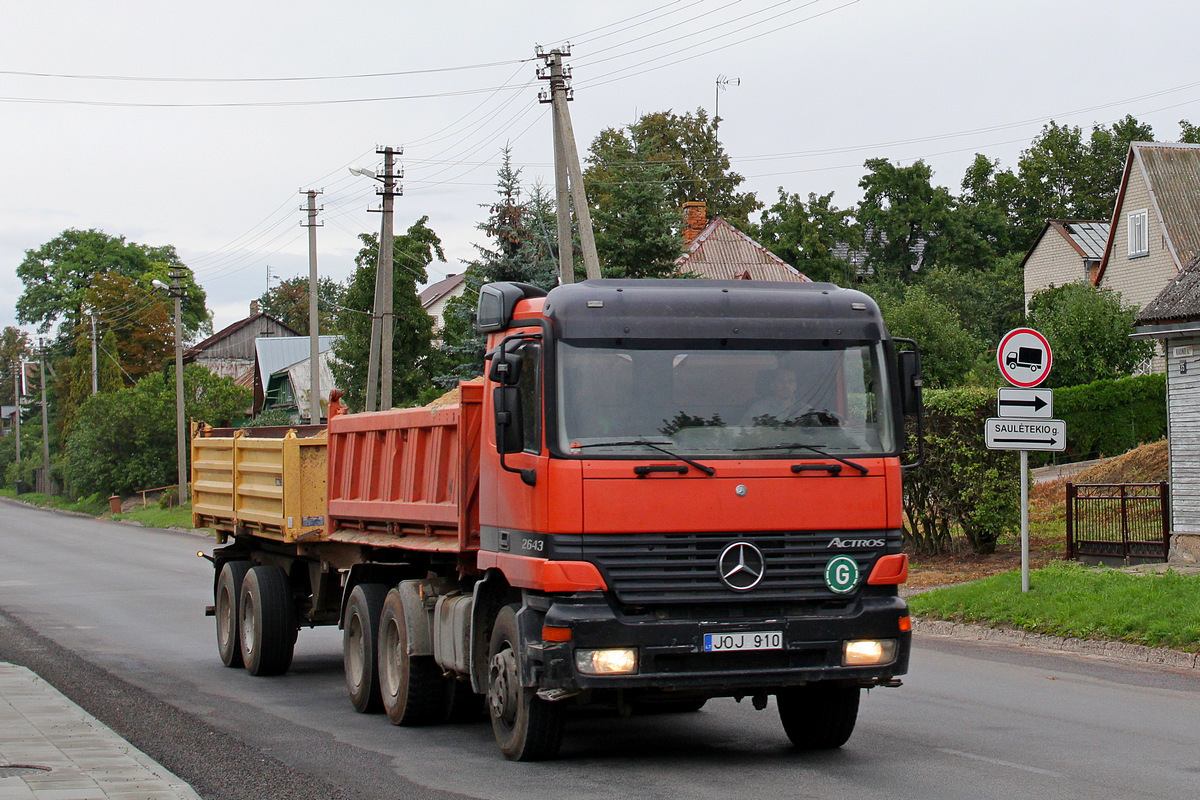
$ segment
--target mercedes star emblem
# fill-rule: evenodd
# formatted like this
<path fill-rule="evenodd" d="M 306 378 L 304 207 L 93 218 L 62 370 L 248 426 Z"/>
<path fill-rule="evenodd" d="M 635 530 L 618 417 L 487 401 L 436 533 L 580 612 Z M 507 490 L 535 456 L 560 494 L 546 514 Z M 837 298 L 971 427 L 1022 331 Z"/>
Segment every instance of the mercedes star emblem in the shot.
<path fill-rule="evenodd" d="M 752 589 L 762 580 L 765 570 L 765 560 L 761 551 L 753 544 L 746 542 L 736 542 L 727 546 L 722 552 L 718 560 L 717 569 L 722 582 L 732 590 L 742 592 Z"/>

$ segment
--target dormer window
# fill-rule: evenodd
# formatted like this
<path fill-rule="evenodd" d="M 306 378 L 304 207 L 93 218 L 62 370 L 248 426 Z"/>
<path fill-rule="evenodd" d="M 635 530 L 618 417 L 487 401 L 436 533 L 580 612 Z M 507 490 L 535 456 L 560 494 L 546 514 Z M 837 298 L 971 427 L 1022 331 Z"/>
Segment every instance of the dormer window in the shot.
<path fill-rule="evenodd" d="M 1148 220 L 1148 209 L 1142 209 L 1129 213 L 1128 218 L 1128 253 L 1129 259 L 1149 255 Z"/>

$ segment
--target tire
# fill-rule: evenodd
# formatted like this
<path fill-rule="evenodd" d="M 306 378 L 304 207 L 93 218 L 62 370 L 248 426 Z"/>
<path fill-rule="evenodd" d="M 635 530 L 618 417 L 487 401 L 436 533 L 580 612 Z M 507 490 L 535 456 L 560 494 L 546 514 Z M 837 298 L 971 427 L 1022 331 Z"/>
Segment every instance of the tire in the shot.
<path fill-rule="evenodd" d="M 378 632 L 378 660 L 377 667 L 383 708 L 394 725 L 415 726 L 435 724 L 444 721 L 447 713 L 447 683 L 442 671 L 432 656 L 412 656 L 408 654 L 409 636 L 400 592 L 394 588 L 387 593 L 383 603 Z"/>
<path fill-rule="evenodd" d="M 825 750 L 839 748 L 847 742 L 855 727 L 859 705 L 860 689 L 854 686 L 848 687 L 817 683 L 788 689 L 778 693 L 776 698 L 781 721 L 788 737 L 797 748 L 807 750 Z"/>
<path fill-rule="evenodd" d="M 244 666 L 240 648 L 238 601 L 245 575 L 251 567 L 250 561 L 226 561 L 220 571 L 215 589 L 215 611 L 217 640 L 219 656 L 226 667 L 239 668 Z"/>
<path fill-rule="evenodd" d="M 551 758 L 559 751 L 564 723 L 563 706 L 537 698 L 535 688 L 521 686 L 520 679 L 521 650 L 516 617 L 517 605 L 503 607 L 497 617 L 490 640 L 487 700 L 494 736 L 503 754 L 512 761 L 535 761 Z"/>
<path fill-rule="evenodd" d="M 381 615 L 388 588 L 381 584 L 359 584 L 353 589 L 348 600 L 343 623 L 343 650 L 345 679 L 350 699 L 356 711 L 363 713 L 379 713 L 383 707 L 377 675 L 377 649 Z"/>
<path fill-rule="evenodd" d="M 241 656 L 247 669 L 252 675 L 261 676 L 284 674 L 291 665 L 297 632 L 295 613 L 289 580 L 283 569 L 277 566 L 258 565 L 251 568 L 244 579 L 239 602 L 239 619 Z"/>

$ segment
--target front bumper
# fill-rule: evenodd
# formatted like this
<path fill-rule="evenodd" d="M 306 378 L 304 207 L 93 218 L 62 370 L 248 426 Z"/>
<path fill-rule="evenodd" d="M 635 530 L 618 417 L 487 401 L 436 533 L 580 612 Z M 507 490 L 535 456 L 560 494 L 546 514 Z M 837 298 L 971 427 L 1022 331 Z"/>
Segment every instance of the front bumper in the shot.
<path fill-rule="evenodd" d="M 907 673 L 912 633 L 901 630 L 900 621 L 909 614 L 906 603 L 894 595 L 864 594 L 838 609 L 795 609 L 782 613 L 756 615 L 749 609 L 710 608 L 651 611 L 625 615 L 601 594 L 554 598 L 539 624 L 572 629 L 570 642 L 540 642 L 540 669 L 535 682 L 539 689 L 570 693 L 602 689 L 647 689 L 701 693 L 716 696 L 762 691 L 816 681 L 841 681 L 871 686 Z M 636 647 L 639 667 L 635 675 L 587 675 L 575 670 L 574 649 L 602 649 Z M 783 650 L 703 652 L 704 634 L 775 631 L 782 632 Z M 843 642 L 858 639 L 896 639 L 896 658 L 883 665 L 842 667 Z"/>

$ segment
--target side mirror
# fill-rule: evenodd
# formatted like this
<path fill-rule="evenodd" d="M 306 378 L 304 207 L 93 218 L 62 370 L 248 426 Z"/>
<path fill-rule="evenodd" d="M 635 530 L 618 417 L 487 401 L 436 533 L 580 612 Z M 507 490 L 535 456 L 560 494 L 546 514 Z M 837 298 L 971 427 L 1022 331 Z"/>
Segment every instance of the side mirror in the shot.
<path fill-rule="evenodd" d="M 536 485 L 536 470 L 528 468 L 521 469 L 510 467 L 505 463 L 505 455 L 511 453 L 521 453 L 524 449 L 524 422 L 518 387 L 513 386 L 496 386 L 493 391 L 493 401 L 495 417 L 495 430 L 497 450 L 500 456 L 501 469 L 519 474 L 525 484 L 532 486 Z"/>
<path fill-rule="evenodd" d="M 922 394 L 923 380 L 919 352 L 914 350 L 901 352 L 897 354 L 900 385 L 899 390 L 902 410 L 905 415 L 913 415 L 918 414 L 922 406 Z"/>
<path fill-rule="evenodd" d="M 489 380 L 502 386 L 515 386 L 520 378 L 523 361 L 519 354 L 504 351 L 502 347 L 497 349 L 491 358 L 491 364 L 489 370 Z"/>
<path fill-rule="evenodd" d="M 499 386 L 494 389 L 494 400 L 497 450 L 502 454 L 522 452 L 524 448 L 523 418 L 519 394 L 517 387 Z"/>

